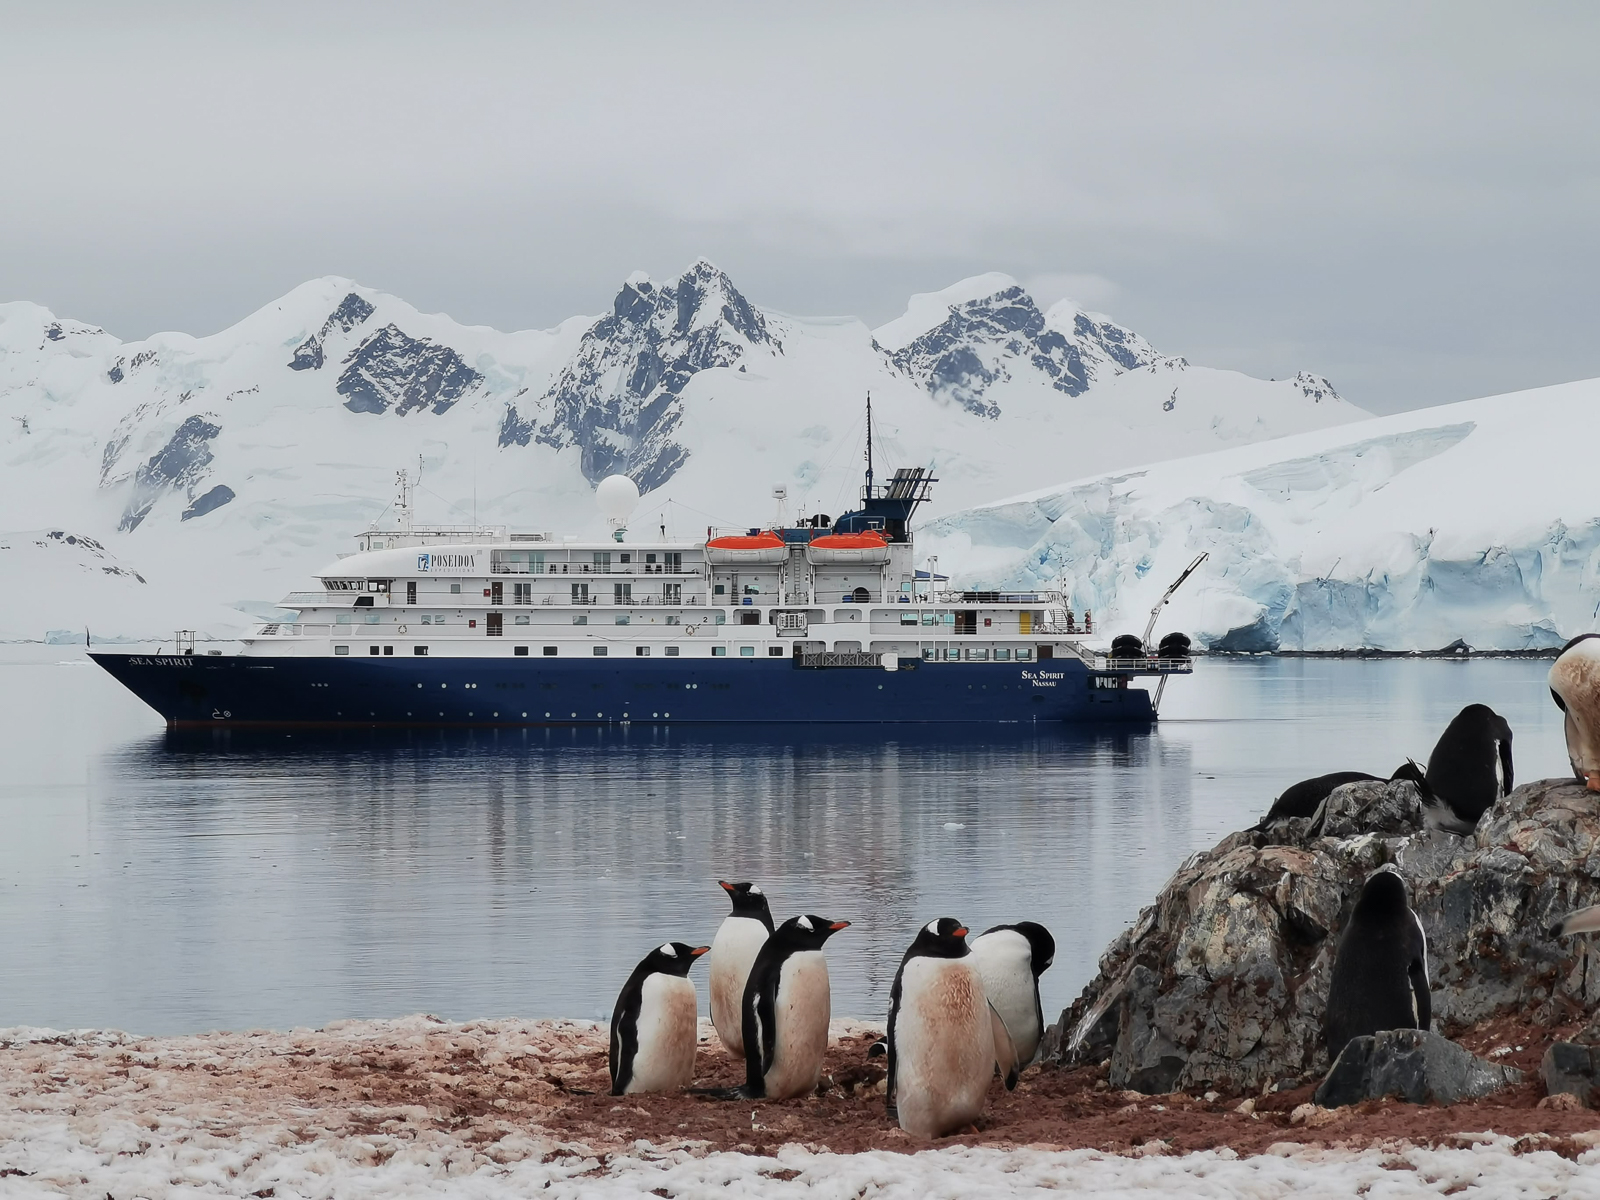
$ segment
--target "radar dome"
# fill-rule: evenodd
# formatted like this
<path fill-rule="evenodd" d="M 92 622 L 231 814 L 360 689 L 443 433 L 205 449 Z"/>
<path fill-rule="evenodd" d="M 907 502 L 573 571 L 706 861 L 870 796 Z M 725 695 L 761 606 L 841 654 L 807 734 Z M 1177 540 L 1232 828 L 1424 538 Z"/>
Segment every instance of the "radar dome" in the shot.
<path fill-rule="evenodd" d="M 618 474 L 609 476 L 600 481 L 596 489 L 596 500 L 602 514 L 610 521 L 622 522 L 632 513 L 640 498 L 639 488 L 628 476 Z"/>

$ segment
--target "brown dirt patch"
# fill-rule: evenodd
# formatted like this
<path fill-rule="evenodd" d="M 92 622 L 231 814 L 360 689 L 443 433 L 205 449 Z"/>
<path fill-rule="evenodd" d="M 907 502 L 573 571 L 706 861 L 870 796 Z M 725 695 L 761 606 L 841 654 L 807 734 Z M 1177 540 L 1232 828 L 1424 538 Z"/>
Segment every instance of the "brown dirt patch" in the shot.
<path fill-rule="evenodd" d="M 884 1110 L 881 1061 L 865 1057 L 874 1035 L 854 1027 L 830 1049 L 819 1094 L 785 1102 L 722 1101 L 686 1095 L 608 1096 L 605 1029 L 566 1022 L 480 1022 L 457 1026 L 418 1016 L 399 1021 L 341 1022 L 325 1030 L 144 1039 L 72 1034 L 53 1041 L 0 1040 L 0 1101 L 29 1109 L 100 1110 L 151 1120 L 166 1112 L 204 1120 L 209 1133 L 279 1123 L 307 1140 L 320 1134 L 446 1132 L 484 1149 L 514 1133 L 603 1150 L 635 1141 L 768 1153 L 789 1142 L 840 1152 L 919 1149 L 925 1144 L 901 1132 Z M 1526 1139 L 1527 1148 L 1578 1154 L 1572 1135 L 1600 1128 L 1600 1113 L 1539 1109 L 1538 1063 L 1548 1043 L 1575 1032 L 1580 1022 L 1554 1028 L 1506 1017 L 1455 1035 L 1469 1048 L 1520 1067 L 1531 1074 L 1529 1083 L 1486 1100 L 1440 1109 L 1383 1100 L 1294 1120 L 1295 1109 L 1310 1100 L 1311 1086 L 1251 1098 L 1254 1112 L 1237 1112 L 1245 1096 L 1142 1095 L 1110 1091 L 1103 1068 L 1032 1068 L 1010 1094 L 996 1082 L 980 1126 L 939 1144 L 1088 1148 L 1127 1153 L 1178 1153 L 1224 1146 L 1246 1155 L 1285 1142 L 1358 1148 L 1398 1144 L 1459 1145 L 1461 1133 L 1491 1132 Z M 696 1082 L 704 1087 L 741 1083 L 742 1068 L 709 1036 L 702 1038 Z"/>

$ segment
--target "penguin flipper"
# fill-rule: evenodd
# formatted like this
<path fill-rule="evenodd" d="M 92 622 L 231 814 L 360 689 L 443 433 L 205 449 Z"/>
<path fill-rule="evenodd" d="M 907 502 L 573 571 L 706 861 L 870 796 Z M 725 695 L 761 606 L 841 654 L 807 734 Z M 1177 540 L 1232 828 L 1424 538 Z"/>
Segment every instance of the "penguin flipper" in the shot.
<path fill-rule="evenodd" d="M 1014 1090 L 1021 1070 L 1014 1042 L 1002 1018 L 992 1003 L 988 1003 L 989 1012 L 995 1051 L 996 1065 L 1005 1082 L 1007 1090 Z"/>
<path fill-rule="evenodd" d="M 1553 938 L 1574 934 L 1600 931 L 1600 904 L 1573 911 L 1551 928 L 1550 933 Z"/>

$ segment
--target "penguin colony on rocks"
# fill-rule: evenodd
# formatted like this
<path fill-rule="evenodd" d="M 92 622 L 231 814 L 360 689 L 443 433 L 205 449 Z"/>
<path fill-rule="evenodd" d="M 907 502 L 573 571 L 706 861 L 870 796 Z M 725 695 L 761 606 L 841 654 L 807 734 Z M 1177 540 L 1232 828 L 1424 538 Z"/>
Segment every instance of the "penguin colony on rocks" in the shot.
<path fill-rule="evenodd" d="M 697 995 L 688 973 L 697 957 L 709 953 L 712 1021 L 723 1045 L 745 1061 L 746 1082 L 740 1087 L 689 1089 L 714 1098 L 784 1100 L 815 1091 L 821 1076 L 832 1012 L 824 944 L 851 923 L 806 913 L 774 926 L 767 898 L 754 883 L 718 881 L 733 904 L 709 948 L 669 942 L 651 951 L 631 973 L 615 1005 L 610 1041 L 612 1095 L 687 1089 L 695 1069 Z M 997 1071 L 1009 1090 L 1037 1053 L 1044 1029 L 1037 979 L 1054 961 L 1055 940 L 1042 925 L 1028 921 L 994 927 L 968 942 L 968 928 L 947 916 L 920 929 L 901 962 L 892 987 L 887 1039 L 872 1049 L 888 1054 L 888 1106 L 906 1131 L 922 1137 L 941 1137 L 974 1123 Z"/>
<path fill-rule="evenodd" d="M 814 1091 L 820 1079 L 832 1008 L 824 943 L 851 923 L 808 914 L 775 925 L 766 896 L 755 884 L 719 882 L 733 904 L 709 948 L 671 941 L 652 950 L 631 973 L 616 1003 L 609 1044 L 613 1095 L 688 1088 L 695 1070 L 697 994 L 688 974 L 697 957 L 710 953 L 711 1020 L 723 1045 L 746 1062 L 746 1083 L 736 1088 L 691 1090 L 725 1099 L 788 1099 Z M 969 1126 L 980 1116 L 990 1083 L 997 1071 L 1009 1089 L 1036 1055 L 1045 1031 L 1037 981 L 1054 960 L 1055 940 L 1034 921 L 996 926 L 973 939 L 962 922 L 946 916 L 921 926 L 902 958 L 891 989 L 887 1036 L 868 1052 L 887 1056 L 887 1104 L 903 1129 L 919 1137 L 939 1138 Z M 1368 877 L 1338 940 L 1322 1028 L 1331 1061 L 1355 1038 L 1395 1028 L 1430 1029 L 1432 1013 L 1426 936 L 1398 870 L 1387 864 Z M 1484 704 L 1464 707 L 1444 730 L 1423 769 L 1409 759 L 1388 778 L 1415 784 L 1431 827 L 1465 835 L 1513 788 L 1512 732 L 1506 720 Z M 1567 643 L 1548 675 L 1551 695 L 1562 712 L 1571 770 L 1590 790 L 1600 792 L 1600 635 L 1588 634 Z M 1304 780 L 1284 790 L 1252 833 L 1288 818 L 1319 818 L 1331 793 L 1342 784 L 1380 777 L 1347 770 Z M 1600 931 L 1600 905 L 1573 912 L 1550 931 L 1554 936 Z"/>
<path fill-rule="evenodd" d="M 1430 1029 L 1431 1013 L 1426 937 L 1420 921 L 1410 906 L 1405 882 L 1393 865 L 1385 865 L 1369 876 L 1338 941 L 1323 1021 L 1323 1033 L 1330 1061 L 1335 1060 L 1351 1039 L 1396 1028 Z M 1388 778 L 1416 785 L 1429 827 L 1464 835 L 1472 833 L 1484 813 L 1513 788 L 1512 733 L 1506 720 L 1483 703 L 1464 707 L 1442 732 L 1424 770 L 1409 759 Z M 1312 818 L 1315 832 L 1332 791 L 1347 783 L 1379 779 L 1363 772 L 1344 771 L 1303 780 L 1282 791 L 1265 816 L 1247 832 L 1260 832 L 1287 818 Z M 1569 932 L 1600 928 L 1599 906 L 1568 918 Z M 1576 674 L 1562 657 L 1551 672 L 1552 693 L 1563 703 L 1555 680 Z M 1585 704 L 1600 717 L 1599 687 Z M 1576 719 L 1568 712 L 1569 748 Z M 1600 643 L 1594 645 L 1594 661 L 1600 668 Z M 1574 756 L 1574 770 L 1584 776 Z"/>

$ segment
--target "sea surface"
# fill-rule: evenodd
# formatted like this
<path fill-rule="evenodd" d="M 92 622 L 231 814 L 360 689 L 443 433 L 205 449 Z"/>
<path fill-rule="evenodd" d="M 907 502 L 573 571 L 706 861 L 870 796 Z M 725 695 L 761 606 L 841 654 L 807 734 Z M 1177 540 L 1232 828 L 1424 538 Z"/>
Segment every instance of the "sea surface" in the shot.
<path fill-rule="evenodd" d="M 607 1017 L 634 962 L 666 939 L 708 944 L 727 909 L 717 879 L 759 880 L 780 919 L 801 911 L 853 922 L 828 945 L 835 1014 L 882 1017 L 899 957 L 920 924 L 950 914 L 974 927 L 1033 918 L 1054 931 L 1059 953 L 1042 985 L 1051 1019 L 1093 975 L 1099 954 L 1191 852 L 1255 821 L 1287 783 L 1337 768 L 1387 774 L 1408 756 L 1425 761 L 1439 732 L 1465 703 L 1486 701 L 1511 721 L 1518 781 L 1567 773 L 1559 716 L 1544 685 L 1548 661 L 1206 660 L 1169 686 L 1159 726 L 1020 732 L 902 727 L 732 728 L 692 727 L 326 735 L 176 734 L 73 647 L 0 646 L 0 1026 L 113 1027 L 146 1034 L 321 1025 L 333 1019 L 429 1012 L 445 1017 Z"/>

